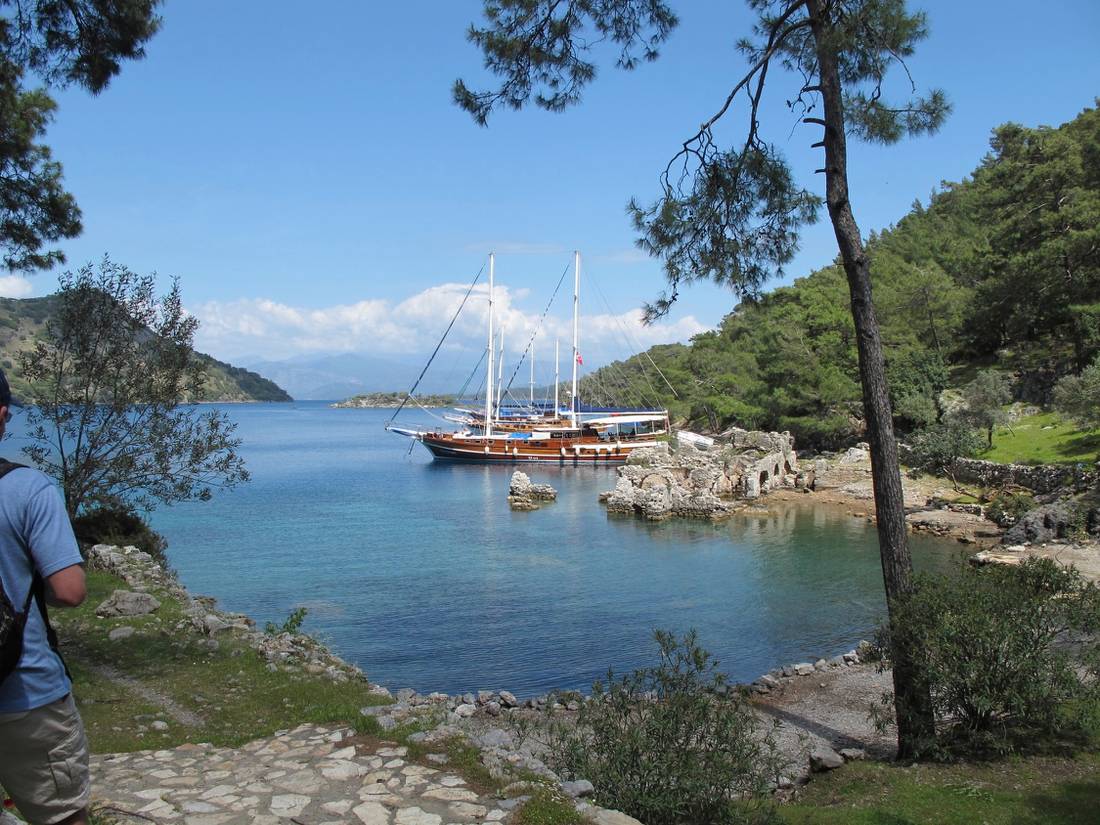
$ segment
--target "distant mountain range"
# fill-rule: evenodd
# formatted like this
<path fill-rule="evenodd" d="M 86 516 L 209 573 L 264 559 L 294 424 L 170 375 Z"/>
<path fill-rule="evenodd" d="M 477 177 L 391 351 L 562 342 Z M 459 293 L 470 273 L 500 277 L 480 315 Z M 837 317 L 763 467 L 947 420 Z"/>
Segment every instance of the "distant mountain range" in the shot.
<path fill-rule="evenodd" d="M 19 374 L 17 352 L 30 347 L 43 333 L 45 324 L 56 309 L 56 296 L 25 299 L 0 298 L 0 359 L 16 399 L 29 399 L 33 397 L 31 389 Z M 218 360 L 208 355 L 196 353 L 197 357 L 207 368 L 204 392 L 201 401 L 230 402 L 255 401 L 292 401 L 291 396 L 275 383 L 254 372 Z"/>
<path fill-rule="evenodd" d="M 407 390 L 423 367 L 425 358 L 421 355 L 400 356 L 384 358 L 359 354 L 301 356 L 279 361 L 246 358 L 245 366 L 285 388 L 297 400 L 337 400 L 375 392 L 394 392 Z M 417 392 L 431 393 L 454 392 L 458 386 L 444 378 L 432 378 L 429 373 Z"/>

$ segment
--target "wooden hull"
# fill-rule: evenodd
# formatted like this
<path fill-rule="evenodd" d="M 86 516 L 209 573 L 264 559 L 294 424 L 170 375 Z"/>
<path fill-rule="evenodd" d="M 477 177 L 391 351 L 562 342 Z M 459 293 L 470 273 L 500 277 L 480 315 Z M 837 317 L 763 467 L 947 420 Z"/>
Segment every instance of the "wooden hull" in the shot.
<path fill-rule="evenodd" d="M 568 464 L 614 465 L 625 463 L 629 455 L 633 450 L 656 445 L 657 441 L 649 439 L 632 443 L 581 442 L 546 439 L 549 443 L 543 444 L 524 439 L 486 439 L 474 437 L 456 438 L 450 434 L 438 434 L 424 433 L 418 438 L 437 460 L 451 460 L 484 463 L 507 463 L 534 462 Z"/>

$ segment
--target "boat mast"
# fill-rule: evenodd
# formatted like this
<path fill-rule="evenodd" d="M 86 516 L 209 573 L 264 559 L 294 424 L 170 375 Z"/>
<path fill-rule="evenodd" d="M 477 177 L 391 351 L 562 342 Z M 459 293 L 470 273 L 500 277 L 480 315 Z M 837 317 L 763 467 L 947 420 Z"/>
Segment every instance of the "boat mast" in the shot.
<path fill-rule="evenodd" d="M 495 256 L 491 252 L 489 258 L 489 283 L 488 298 L 489 302 L 488 317 L 488 337 L 487 348 L 488 352 L 487 365 L 484 434 L 488 438 L 491 434 L 493 411 L 493 384 L 494 362 L 493 309 L 494 268 Z"/>
<path fill-rule="evenodd" d="M 555 344 L 555 369 L 554 392 L 554 417 L 557 418 L 559 414 L 559 391 L 560 377 L 559 373 L 560 367 L 560 339 L 556 339 Z"/>
<path fill-rule="evenodd" d="M 534 346 L 533 339 L 530 348 L 530 372 L 529 395 L 529 405 L 534 409 L 534 389 L 535 385 L 534 374 Z"/>
<path fill-rule="evenodd" d="M 504 354 L 504 330 L 502 324 L 499 335 L 499 356 L 497 385 L 496 400 L 497 416 L 500 417 L 501 397 L 503 382 Z"/>
<path fill-rule="evenodd" d="M 579 415 L 578 386 L 578 368 L 579 352 L 578 348 L 579 294 L 580 258 L 579 251 L 575 251 L 575 270 L 573 312 L 573 350 L 571 411 L 572 423 L 575 428 L 578 424 Z"/>

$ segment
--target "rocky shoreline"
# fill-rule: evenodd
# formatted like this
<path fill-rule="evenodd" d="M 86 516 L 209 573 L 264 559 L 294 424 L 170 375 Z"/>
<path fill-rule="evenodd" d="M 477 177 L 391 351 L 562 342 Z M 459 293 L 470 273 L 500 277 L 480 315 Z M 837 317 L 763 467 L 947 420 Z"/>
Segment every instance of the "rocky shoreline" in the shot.
<path fill-rule="evenodd" d="M 532 719 L 550 716 L 567 722 L 575 717 L 589 698 L 575 691 L 559 691 L 522 699 L 505 689 L 450 695 L 438 692 L 423 694 L 408 688 L 392 692 L 375 684 L 370 692 L 393 702 L 361 708 L 362 715 L 372 717 L 384 733 L 413 723 L 423 729 L 407 737 L 409 742 L 429 747 L 459 737 L 479 749 L 481 761 L 493 777 L 536 776 L 558 788 L 585 816 L 608 825 L 634 825 L 637 820 L 592 805 L 590 782 L 561 780 L 545 763 L 546 747 L 536 736 L 524 735 Z M 244 642 L 263 657 L 269 669 L 291 673 L 304 672 L 339 682 L 368 679 L 361 669 L 339 658 L 313 637 L 300 633 L 256 631 L 254 621 L 245 615 L 218 610 L 212 598 L 191 595 L 176 578 L 148 554 L 134 548 L 97 545 L 88 553 L 88 565 L 121 577 L 129 589 L 116 591 L 96 609 L 99 615 L 116 617 L 151 613 L 159 607 L 156 593 L 178 599 L 185 615 L 174 628 L 175 632 L 201 634 L 207 646 L 219 646 L 219 637 L 230 635 Z M 882 744 L 867 730 L 849 731 L 835 742 L 819 735 L 810 719 L 799 723 L 780 719 L 777 739 L 788 767 L 776 788 L 783 793 L 807 780 L 812 771 L 831 769 L 847 759 L 863 758 L 863 751 L 883 753 Z M 723 693 L 744 696 L 762 704 L 758 714 L 763 721 L 783 705 L 785 695 L 804 697 L 820 680 L 846 673 L 848 679 L 874 676 L 874 669 L 862 662 L 860 648 L 829 658 L 822 657 L 777 668 L 746 685 L 732 685 Z M 529 797 L 522 787 L 510 787 L 511 798 L 495 802 L 503 820 Z M 133 630 L 123 625 L 112 630 L 111 639 L 124 640 Z M 105 763 L 115 764 L 121 757 L 102 757 Z M 864 747 L 852 749 L 849 745 L 864 741 Z"/>

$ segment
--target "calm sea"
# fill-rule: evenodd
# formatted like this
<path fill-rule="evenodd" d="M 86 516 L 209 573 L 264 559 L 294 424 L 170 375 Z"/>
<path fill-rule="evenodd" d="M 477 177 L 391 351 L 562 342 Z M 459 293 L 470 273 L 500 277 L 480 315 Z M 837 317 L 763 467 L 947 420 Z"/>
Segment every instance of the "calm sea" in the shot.
<path fill-rule="evenodd" d="M 216 493 L 212 501 L 163 508 L 151 514 L 154 527 L 169 539 L 169 558 L 192 593 L 216 596 L 223 608 L 280 623 L 298 605 L 309 608 L 305 627 L 384 686 L 451 692 L 506 688 L 524 697 L 556 688 L 587 688 L 610 667 L 621 672 L 654 662 L 653 629 L 695 630 L 734 680 L 750 680 L 776 665 L 842 653 L 868 634 L 885 609 L 875 533 L 862 519 L 809 505 L 788 506 L 771 515 L 742 517 L 721 525 L 680 521 L 658 524 L 607 515 L 596 496 L 616 483 L 614 468 L 520 466 L 535 480 L 558 488 L 559 500 L 530 513 L 511 512 L 506 500 L 511 468 L 433 462 L 425 449 L 383 429 L 391 410 L 332 409 L 323 402 L 221 406 L 236 423 L 253 480 L 236 490 Z M 917 567 L 944 566 L 958 554 L 954 544 L 913 536 Z M 401 424 L 438 423 L 421 410 L 401 414 Z M 10 441 L 4 454 L 17 457 Z"/>

